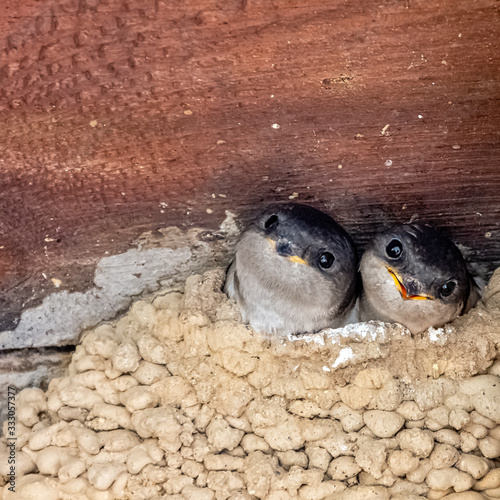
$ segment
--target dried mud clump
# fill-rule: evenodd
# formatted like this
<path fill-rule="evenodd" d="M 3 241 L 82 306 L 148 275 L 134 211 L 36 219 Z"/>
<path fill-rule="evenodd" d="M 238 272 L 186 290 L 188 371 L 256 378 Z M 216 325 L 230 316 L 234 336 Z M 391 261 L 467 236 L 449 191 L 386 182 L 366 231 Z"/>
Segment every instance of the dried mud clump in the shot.
<path fill-rule="evenodd" d="M 167 498 L 188 500 L 235 499 L 380 499 L 500 499 L 500 362 L 495 360 L 500 340 L 500 274 L 498 270 L 487 288 L 484 301 L 469 315 L 448 326 L 413 338 L 402 326 L 364 323 L 295 338 L 267 339 L 241 324 L 236 308 L 220 291 L 225 273 L 217 270 L 188 278 L 183 292 L 166 292 L 135 303 L 123 318 L 84 333 L 66 377 L 52 380 L 48 390 L 25 389 L 17 396 L 16 453 L 16 492 L 9 491 L 8 440 L 4 437 L 0 445 L 1 498 L 94 500 Z"/>

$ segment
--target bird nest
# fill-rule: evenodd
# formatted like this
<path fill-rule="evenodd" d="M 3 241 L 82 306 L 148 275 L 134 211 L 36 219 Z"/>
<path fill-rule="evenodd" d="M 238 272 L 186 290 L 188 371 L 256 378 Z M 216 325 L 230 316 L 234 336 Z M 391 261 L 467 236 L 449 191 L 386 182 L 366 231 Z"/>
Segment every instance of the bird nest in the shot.
<path fill-rule="evenodd" d="M 11 440 L 5 423 L 0 462 L 3 499 L 197 499 L 371 499 L 463 499 L 500 498 L 500 361 L 496 360 L 500 337 L 500 271 L 492 277 L 481 303 L 467 315 L 444 327 L 413 336 L 402 325 L 368 322 L 309 335 L 269 338 L 242 324 L 236 307 L 221 291 L 225 275 L 221 269 L 190 277 L 181 291 L 163 290 L 146 300 L 137 301 L 121 319 L 84 332 L 65 377 L 52 380 L 47 391 L 26 389 L 17 395 L 16 441 Z M 7 459 L 15 453 L 15 476 Z"/>

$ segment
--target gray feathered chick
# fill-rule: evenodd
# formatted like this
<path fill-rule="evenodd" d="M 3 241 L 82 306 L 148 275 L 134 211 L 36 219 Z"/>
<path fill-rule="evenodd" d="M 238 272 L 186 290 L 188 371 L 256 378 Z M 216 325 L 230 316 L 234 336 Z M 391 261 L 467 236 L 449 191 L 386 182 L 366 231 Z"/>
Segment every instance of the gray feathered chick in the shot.
<path fill-rule="evenodd" d="M 308 332 L 316 332 L 324 328 L 342 326 L 355 303 L 357 291 L 357 258 L 354 244 L 345 230 L 326 214 L 309 206 L 297 204 L 283 204 L 269 207 L 254 220 L 245 231 L 237 245 L 235 258 L 228 272 L 225 288 L 227 295 L 236 301 L 240 309 L 243 321 L 250 324 L 254 329 L 266 333 L 283 335 Z"/>
<path fill-rule="evenodd" d="M 419 333 L 431 327 L 441 326 L 473 307 L 480 297 L 480 290 L 474 279 L 467 269 L 463 256 L 455 244 L 431 227 L 420 224 L 408 224 L 395 227 L 376 236 L 363 254 L 360 265 L 363 288 L 359 304 L 359 320 L 378 320 L 402 323 L 413 333 Z"/>

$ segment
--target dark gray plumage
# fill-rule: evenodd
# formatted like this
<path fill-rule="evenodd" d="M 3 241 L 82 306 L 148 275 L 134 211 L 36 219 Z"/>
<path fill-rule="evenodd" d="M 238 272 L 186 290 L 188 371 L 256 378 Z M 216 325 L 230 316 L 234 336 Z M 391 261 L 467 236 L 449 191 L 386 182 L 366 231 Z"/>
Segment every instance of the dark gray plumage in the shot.
<path fill-rule="evenodd" d="M 338 327 L 343 325 L 356 300 L 357 288 L 357 260 L 355 247 L 350 237 L 332 218 L 320 211 L 308 206 L 297 204 L 274 205 L 267 209 L 246 229 L 237 245 L 235 258 L 228 272 L 225 288 L 227 295 L 237 302 L 244 322 L 261 332 L 284 335 L 296 333 L 315 332 L 327 327 Z"/>
<path fill-rule="evenodd" d="M 468 271 L 461 252 L 451 241 L 429 226 L 418 224 L 408 224 L 395 227 L 376 236 L 366 250 L 361 260 L 360 266 L 363 288 L 359 303 L 359 319 L 365 321 L 373 319 L 404 324 L 412 333 L 422 332 L 431 327 L 439 327 L 465 312 L 475 305 L 480 296 L 480 289 Z"/>

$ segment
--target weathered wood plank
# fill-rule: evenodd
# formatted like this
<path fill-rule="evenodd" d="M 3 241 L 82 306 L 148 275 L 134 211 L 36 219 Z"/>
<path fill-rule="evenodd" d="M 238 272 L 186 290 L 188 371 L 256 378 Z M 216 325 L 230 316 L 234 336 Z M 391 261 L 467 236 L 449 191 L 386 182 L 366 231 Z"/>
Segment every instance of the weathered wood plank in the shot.
<path fill-rule="evenodd" d="M 12 327 L 22 309 L 37 304 L 46 294 L 56 291 L 50 278 L 61 279 L 60 290 L 85 290 L 91 285 L 95 263 L 105 255 L 124 251 L 142 231 L 168 225 L 217 227 L 228 209 L 243 215 L 263 202 L 295 198 L 331 212 L 362 244 L 385 224 L 417 217 L 443 227 L 456 241 L 471 249 L 471 257 L 492 267 L 500 263 L 500 162 L 499 3 L 493 0 L 399 0 L 352 2 L 295 0 L 210 2 L 206 1 L 83 0 L 3 1 L 0 7 L 0 211 L 1 329 Z"/>

